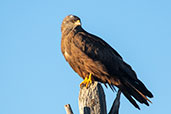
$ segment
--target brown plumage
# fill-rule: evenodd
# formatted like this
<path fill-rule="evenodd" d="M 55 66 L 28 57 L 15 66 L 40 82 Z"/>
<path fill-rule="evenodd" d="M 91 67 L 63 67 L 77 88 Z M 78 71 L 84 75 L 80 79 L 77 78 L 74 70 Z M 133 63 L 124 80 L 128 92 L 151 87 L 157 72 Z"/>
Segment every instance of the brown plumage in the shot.
<path fill-rule="evenodd" d="M 92 74 L 92 80 L 101 82 L 105 84 L 107 83 L 111 88 L 114 88 L 114 86 L 118 87 L 129 101 L 137 108 L 140 109 L 139 107 L 133 98 L 133 97 L 138 101 L 147 105 L 149 105 L 147 101 L 148 101 L 152 102 L 146 97 L 152 98 L 153 96 L 152 94 L 145 86 L 137 77 L 136 74 L 131 67 L 131 66 L 124 62 L 121 56 L 109 45 L 103 40 L 100 38 L 85 31 L 81 26 L 80 19 L 76 16 L 72 15 L 68 15 L 70 16 L 65 17 L 62 23 L 61 30 L 62 31 L 61 50 L 66 60 L 70 65 L 76 73 L 77 72 L 84 80 L 87 75 Z"/>

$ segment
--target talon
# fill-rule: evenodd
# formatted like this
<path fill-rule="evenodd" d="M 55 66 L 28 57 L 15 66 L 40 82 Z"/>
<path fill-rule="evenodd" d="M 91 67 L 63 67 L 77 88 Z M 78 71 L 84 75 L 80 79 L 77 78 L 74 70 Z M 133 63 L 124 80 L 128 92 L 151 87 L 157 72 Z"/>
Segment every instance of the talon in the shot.
<path fill-rule="evenodd" d="M 80 87 L 81 89 L 82 85 L 86 85 L 86 88 L 88 88 L 89 82 L 91 84 L 92 83 L 91 72 L 88 77 L 87 79 L 87 77 L 80 83 Z"/>
<path fill-rule="evenodd" d="M 83 85 L 87 82 L 87 79 L 88 81 L 87 77 L 80 83 L 80 89 L 82 86 Z"/>

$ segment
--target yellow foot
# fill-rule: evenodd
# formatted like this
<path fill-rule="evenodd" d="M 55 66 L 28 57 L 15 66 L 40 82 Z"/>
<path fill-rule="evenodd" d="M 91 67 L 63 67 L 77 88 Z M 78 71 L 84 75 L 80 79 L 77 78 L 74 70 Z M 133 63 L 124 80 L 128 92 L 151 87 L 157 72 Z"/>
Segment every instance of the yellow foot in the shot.
<path fill-rule="evenodd" d="M 91 84 L 92 83 L 91 72 L 88 77 L 87 79 L 87 77 L 81 82 L 80 87 L 82 87 L 82 85 L 86 85 L 86 88 L 88 88 L 89 82 Z"/>

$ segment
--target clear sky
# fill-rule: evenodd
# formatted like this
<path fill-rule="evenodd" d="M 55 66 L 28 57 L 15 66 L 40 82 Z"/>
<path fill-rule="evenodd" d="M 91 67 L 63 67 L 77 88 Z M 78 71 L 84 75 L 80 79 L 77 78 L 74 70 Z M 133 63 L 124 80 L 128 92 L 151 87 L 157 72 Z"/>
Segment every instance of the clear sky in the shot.
<path fill-rule="evenodd" d="M 103 39 L 119 52 L 126 62 L 130 64 L 137 73 L 138 76 L 152 92 L 154 96 L 152 100 L 153 104 L 148 107 L 144 105 L 140 105 L 141 109 L 140 111 L 134 108 L 122 94 L 121 103 L 120 114 L 153 114 L 170 113 L 171 99 L 171 65 L 171 0 L 86 0 L 84 1 L 76 0 L 2 0 L 0 2 L 0 114 L 65 114 L 64 104 L 71 104 L 73 110 L 75 114 L 79 114 L 78 107 L 78 103 L 79 85 L 82 80 L 70 67 L 62 55 L 60 49 L 61 35 L 60 26 L 64 17 L 70 14 L 74 14 L 80 17 L 82 22 L 83 28 L 89 32 L 95 34 Z M 116 93 L 114 93 L 109 89 L 104 88 L 106 95 L 108 111 L 111 106 Z"/>

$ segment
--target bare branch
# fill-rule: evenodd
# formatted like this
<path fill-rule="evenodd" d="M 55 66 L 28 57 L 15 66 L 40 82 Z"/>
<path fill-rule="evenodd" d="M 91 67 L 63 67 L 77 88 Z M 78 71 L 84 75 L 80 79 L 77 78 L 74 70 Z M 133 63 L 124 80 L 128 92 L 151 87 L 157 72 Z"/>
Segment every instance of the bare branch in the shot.
<path fill-rule="evenodd" d="M 88 88 L 84 87 L 80 88 L 79 99 L 79 108 L 80 114 L 107 114 L 106 107 L 105 95 L 102 87 L 98 82 L 94 82 L 93 84 L 90 84 Z"/>
<path fill-rule="evenodd" d="M 119 114 L 119 112 L 120 100 L 121 90 L 118 90 L 117 95 L 112 106 L 110 111 L 109 114 Z"/>
<path fill-rule="evenodd" d="M 64 106 L 66 111 L 66 114 L 73 114 L 70 104 L 68 104 Z"/>
<path fill-rule="evenodd" d="M 84 87 L 80 88 L 79 99 L 79 108 L 80 114 L 107 114 L 106 103 L 105 96 L 102 86 L 97 82 L 92 83 L 94 84 L 90 84 L 88 88 Z M 121 92 L 122 91 L 118 90 L 117 95 L 111 108 L 109 114 L 119 114 L 120 98 Z M 73 114 L 72 110 L 69 104 L 67 104 L 66 106 L 65 104 L 65 109 L 67 114 Z"/>

